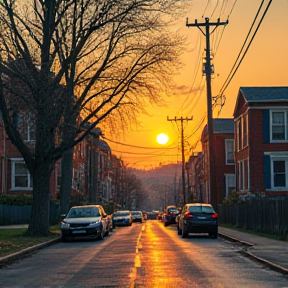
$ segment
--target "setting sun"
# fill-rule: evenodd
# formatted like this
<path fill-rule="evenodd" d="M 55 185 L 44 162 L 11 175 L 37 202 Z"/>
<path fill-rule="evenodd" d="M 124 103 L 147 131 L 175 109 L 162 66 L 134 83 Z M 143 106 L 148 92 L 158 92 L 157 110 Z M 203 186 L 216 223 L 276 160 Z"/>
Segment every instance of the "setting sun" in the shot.
<path fill-rule="evenodd" d="M 157 142 L 160 144 L 165 144 L 167 143 L 169 138 L 168 137 L 166 134 L 162 133 L 158 135 L 157 138 Z"/>

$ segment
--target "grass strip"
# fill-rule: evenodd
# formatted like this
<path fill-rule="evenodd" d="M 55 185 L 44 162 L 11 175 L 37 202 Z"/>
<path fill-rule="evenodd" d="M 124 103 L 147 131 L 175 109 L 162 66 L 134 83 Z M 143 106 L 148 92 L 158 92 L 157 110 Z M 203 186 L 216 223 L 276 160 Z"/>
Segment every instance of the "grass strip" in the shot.
<path fill-rule="evenodd" d="M 0 257 L 3 257 L 14 253 L 22 250 L 29 247 L 42 243 L 55 239 L 59 236 L 60 230 L 57 224 L 57 226 L 56 226 L 52 226 L 51 225 L 50 230 L 53 234 L 44 237 L 42 236 L 29 236 L 25 235 L 27 231 L 27 228 L 13 229 L 0 229 Z"/>

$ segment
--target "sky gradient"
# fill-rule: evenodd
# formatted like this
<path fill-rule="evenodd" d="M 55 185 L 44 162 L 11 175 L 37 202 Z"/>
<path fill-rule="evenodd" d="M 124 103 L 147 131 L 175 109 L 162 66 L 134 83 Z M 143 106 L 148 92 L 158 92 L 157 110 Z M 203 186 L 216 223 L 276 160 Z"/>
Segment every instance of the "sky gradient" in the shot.
<path fill-rule="evenodd" d="M 205 37 L 197 27 L 186 27 L 186 18 L 178 22 L 178 28 L 181 34 L 187 35 L 187 45 L 188 52 L 184 54 L 182 59 L 185 64 L 175 79 L 176 86 L 173 95 L 167 95 L 167 107 L 149 107 L 149 116 L 142 115 L 138 118 L 142 126 L 114 142 L 107 141 L 115 155 L 122 158 L 128 167 L 136 167 L 140 169 L 149 169 L 159 166 L 160 163 L 165 164 L 174 163 L 181 160 L 181 121 L 167 121 L 167 119 L 193 118 L 193 120 L 183 122 L 185 151 L 185 161 L 188 161 L 190 154 L 201 151 L 200 139 L 203 128 L 207 122 L 205 116 L 207 112 L 206 95 L 206 85 L 205 78 L 202 74 L 202 59 L 204 55 Z M 288 59 L 288 35 L 287 31 L 288 25 L 288 0 L 273 0 L 242 61 L 223 94 L 226 99 L 221 111 L 219 104 L 214 110 L 214 118 L 233 118 L 233 114 L 237 95 L 240 87 L 247 86 L 288 86 L 288 73 L 287 69 Z M 219 96 L 225 82 L 243 46 L 243 50 L 238 59 L 242 57 L 254 34 L 268 4 L 269 0 L 264 1 L 253 29 L 251 26 L 263 0 L 192 0 L 192 4 L 187 13 L 188 23 L 194 23 L 196 18 L 199 23 L 204 23 L 206 17 L 212 22 L 216 22 L 218 18 L 223 22 L 229 20 L 228 25 L 218 26 L 210 36 L 211 48 L 213 55 L 214 73 L 212 77 L 212 93 L 213 97 Z M 166 133 L 170 139 L 166 145 L 157 144 L 156 138 L 159 133 Z M 251 32 L 250 37 L 247 38 L 250 28 Z M 221 103 L 220 97 L 217 103 Z M 247 37 L 246 46 L 244 43 Z"/>

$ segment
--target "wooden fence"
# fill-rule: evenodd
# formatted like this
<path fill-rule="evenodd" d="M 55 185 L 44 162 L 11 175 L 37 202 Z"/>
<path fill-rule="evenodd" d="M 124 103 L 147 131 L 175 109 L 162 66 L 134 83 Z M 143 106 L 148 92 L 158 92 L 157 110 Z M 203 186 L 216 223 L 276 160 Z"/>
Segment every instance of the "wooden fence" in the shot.
<path fill-rule="evenodd" d="M 288 235 L 288 198 L 284 198 L 275 199 L 255 197 L 256 198 L 251 197 L 240 202 L 227 205 L 218 205 L 219 220 L 219 224 L 227 224 L 232 225 L 236 227 L 251 230 L 260 233 L 264 233 L 273 235 L 282 236 Z"/>

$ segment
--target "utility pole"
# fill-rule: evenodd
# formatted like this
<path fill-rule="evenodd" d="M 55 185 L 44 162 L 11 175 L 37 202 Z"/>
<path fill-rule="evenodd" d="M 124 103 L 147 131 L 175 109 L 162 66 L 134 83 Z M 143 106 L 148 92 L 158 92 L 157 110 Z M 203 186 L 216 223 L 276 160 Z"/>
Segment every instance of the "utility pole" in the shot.
<path fill-rule="evenodd" d="M 186 203 L 185 183 L 185 163 L 184 146 L 184 129 L 183 124 L 184 120 L 188 122 L 189 121 L 193 120 L 193 117 L 189 118 L 183 118 L 181 115 L 181 118 L 177 118 L 176 115 L 174 119 L 169 119 L 168 115 L 167 117 L 167 121 L 181 121 L 181 137 L 182 155 L 182 183 L 183 203 L 184 201 L 183 205 L 187 204 Z"/>
<path fill-rule="evenodd" d="M 209 156 L 209 183 L 210 201 L 213 207 L 217 208 L 217 191 L 215 183 L 214 167 L 213 146 L 213 128 L 212 99 L 211 79 L 211 75 L 214 71 L 212 70 L 210 52 L 210 26 L 215 26 L 215 28 L 212 32 L 216 29 L 217 26 L 224 25 L 228 25 L 228 20 L 225 22 L 220 22 L 219 18 L 217 22 L 209 22 L 209 18 L 205 18 L 205 23 L 198 23 L 196 19 L 194 24 L 189 24 L 187 17 L 186 26 L 189 27 L 197 27 L 202 33 L 206 38 L 206 54 L 204 66 L 204 70 L 203 71 L 206 76 L 207 100 L 207 113 L 208 121 L 207 125 L 208 129 L 208 134 Z M 201 27 L 205 27 L 205 32 L 200 28 Z"/>

